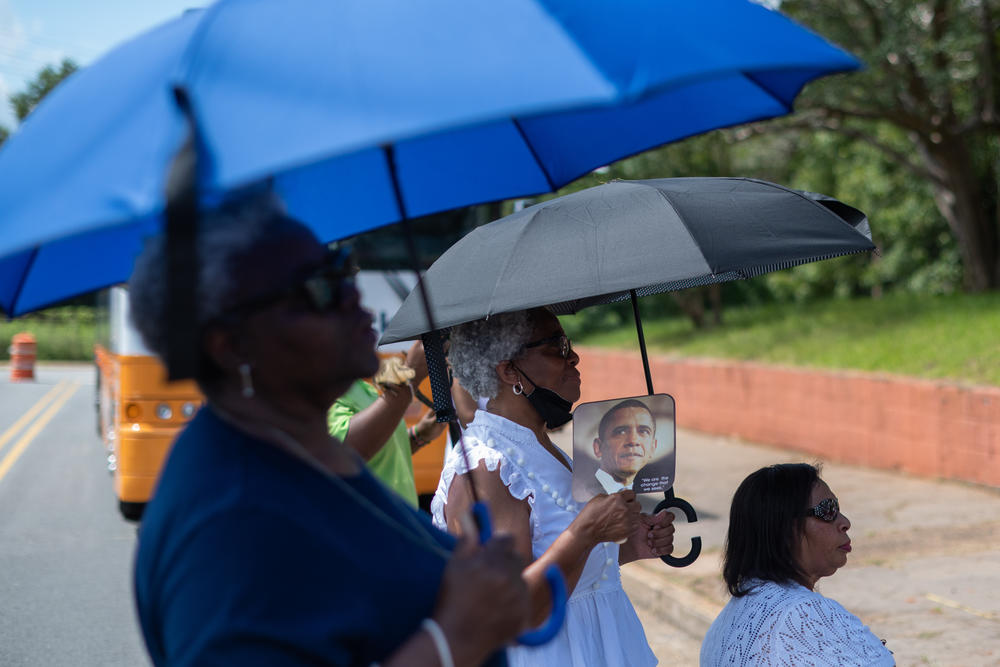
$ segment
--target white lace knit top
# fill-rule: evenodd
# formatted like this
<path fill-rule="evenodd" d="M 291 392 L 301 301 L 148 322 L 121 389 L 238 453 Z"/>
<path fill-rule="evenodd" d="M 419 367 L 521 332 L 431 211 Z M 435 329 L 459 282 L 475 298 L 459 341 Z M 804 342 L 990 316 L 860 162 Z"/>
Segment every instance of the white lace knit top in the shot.
<path fill-rule="evenodd" d="M 617 543 L 602 543 L 592 551 L 567 605 L 566 621 L 560 633 L 550 643 L 534 648 L 519 646 L 508 649 L 510 667 L 649 667 L 658 663 L 649 647 L 641 624 L 621 584 Z M 571 496 L 572 472 L 539 444 L 532 431 L 502 417 L 480 410 L 462 435 L 472 469 L 484 462 L 490 471 L 499 469 L 501 479 L 514 499 L 528 501 L 533 557 L 539 558 L 570 524 L 582 507 Z M 448 456 L 431 508 L 434 524 L 446 530 L 445 515 L 448 492 L 456 475 L 468 471 L 457 447 Z"/>
<path fill-rule="evenodd" d="M 742 597 L 732 598 L 712 624 L 702 643 L 700 662 L 702 667 L 784 666 L 891 667 L 895 664 L 892 654 L 861 620 L 836 602 L 795 583 L 750 581 L 750 592 Z"/>

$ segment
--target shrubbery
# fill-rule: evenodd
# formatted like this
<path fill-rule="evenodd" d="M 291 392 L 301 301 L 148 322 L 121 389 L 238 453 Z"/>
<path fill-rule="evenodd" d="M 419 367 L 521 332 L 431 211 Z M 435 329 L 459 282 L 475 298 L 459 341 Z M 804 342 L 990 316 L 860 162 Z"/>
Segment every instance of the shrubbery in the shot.
<path fill-rule="evenodd" d="M 65 306 L 46 310 L 10 321 L 0 321 L 0 359 L 9 360 L 9 348 L 13 335 L 22 332 L 27 332 L 35 335 L 37 346 L 37 356 L 38 360 L 85 361 L 92 360 L 97 327 L 97 311 L 94 307 L 80 306 Z"/>

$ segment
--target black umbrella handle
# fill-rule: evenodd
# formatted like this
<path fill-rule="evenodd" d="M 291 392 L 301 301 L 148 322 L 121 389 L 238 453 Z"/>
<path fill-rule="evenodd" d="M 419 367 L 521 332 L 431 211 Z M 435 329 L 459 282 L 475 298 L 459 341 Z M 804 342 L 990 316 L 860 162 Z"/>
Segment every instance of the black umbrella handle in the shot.
<path fill-rule="evenodd" d="M 428 376 L 430 381 L 434 408 L 438 422 L 450 422 L 457 418 L 453 405 L 450 390 L 450 383 L 443 345 L 443 335 L 440 329 L 422 334 L 423 347 L 428 369 Z"/>
<path fill-rule="evenodd" d="M 672 487 L 664 492 L 665 499 L 654 508 L 654 515 L 664 509 L 677 508 L 684 512 L 688 523 L 697 522 L 698 518 L 695 510 L 689 502 L 676 496 Z M 682 557 L 675 557 L 671 555 L 661 556 L 661 560 L 672 567 L 685 567 L 692 564 L 699 557 L 702 545 L 700 536 L 696 536 L 691 539 L 692 545 L 688 554 Z"/>

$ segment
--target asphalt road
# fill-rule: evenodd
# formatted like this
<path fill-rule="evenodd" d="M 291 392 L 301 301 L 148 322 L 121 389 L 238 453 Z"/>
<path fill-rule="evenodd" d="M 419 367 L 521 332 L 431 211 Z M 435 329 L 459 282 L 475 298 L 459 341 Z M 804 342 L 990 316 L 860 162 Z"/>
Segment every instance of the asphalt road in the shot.
<path fill-rule="evenodd" d="M 96 433 L 94 410 L 94 370 L 92 366 L 40 366 L 35 382 L 10 383 L 8 367 L 0 365 L 0 592 L 0 665 L 7 666 L 148 666 L 131 599 L 131 573 L 136 527 L 120 518 L 101 442 Z"/>
<path fill-rule="evenodd" d="M 102 445 L 95 431 L 93 367 L 41 366 L 36 382 L 10 384 L 6 366 L 0 364 L 0 667 L 38 666 L 148 666 L 132 605 L 131 572 L 136 527 L 119 517 Z M 824 584 L 823 592 L 844 604 L 890 641 L 900 665 L 1000 665 L 998 637 L 1000 574 L 996 537 L 1000 532 L 1000 497 L 995 490 L 829 463 L 823 473 L 851 512 L 856 548 L 848 568 Z M 731 492 L 747 472 L 767 463 L 797 458 L 795 453 L 684 431 L 684 455 L 678 458 L 678 479 L 683 481 L 682 494 L 699 509 L 700 523 L 678 527 L 677 543 L 685 548 L 692 533 L 703 536 L 704 554 L 692 567 L 674 571 L 656 562 L 634 564 L 624 568 L 625 584 L 643 622 L 648 640 L 663 665 L 696 665 L 701 636 L 724 603 L 717 568 Z"/>

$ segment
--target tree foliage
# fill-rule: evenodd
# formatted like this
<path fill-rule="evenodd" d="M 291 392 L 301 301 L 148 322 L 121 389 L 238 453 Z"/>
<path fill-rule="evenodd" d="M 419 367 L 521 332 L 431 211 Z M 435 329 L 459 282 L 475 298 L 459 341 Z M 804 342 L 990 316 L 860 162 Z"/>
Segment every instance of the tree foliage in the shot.
<path fill-rule="evenodd" d="M 950 227 L 963 262 L 965 288 L 975 291 L 1000 287 L 1000 109 L 1000 2 L 996 0 L 881 0 L 785 0 L 781 10 L 853 52 L 865 62 L 866 69 L 860 73 L 828 79 L 810 86 L 800 99 L 799 112 L 790 124 L 831 131 L 868 144 L 929 188 L 938 209 Z"/>
<path fill-rule="evenodd" d="M 74 61 L 65 58 L 58 67 L 48 65 L 42 69 L 28 85 L 25 91 L 11 95 L 9 100 L 19 121 L 23 121 L 34 109 L 42 99 L 64 79 L 78 69 Z"/>
<path fill-rule="evenodd" d="M 996 57 L 999 42 L 997 0 L 846 0 L 840 4 L 810 0 L 785 0 L 780 9 L 856 54 L 867 63 L 862 72 L 830 77 L 810 84 L 797 101 L 797 112 L 790 117 L 696 137 L 618 162 L 563 189 L 563 193 L 611 180 L 679 176 L 750 176 L 831 195 L 868 213 L 879 252 L 814 263 L 723 286 L 723 302 L 805 301 L 827 297 L 878 296 L 889 290 L 939 295 L 963 288 L 978 290 L 999 287 L 997 194 L 1000 163 L 996 101 L 998 88 Z M 604 326 L 632 317 L 627 305 L 582 316 L 583 325 Z M 643 300 L 643 311 L 652 315 L 677 309 L 677 303 L 664 295 Z"/>

